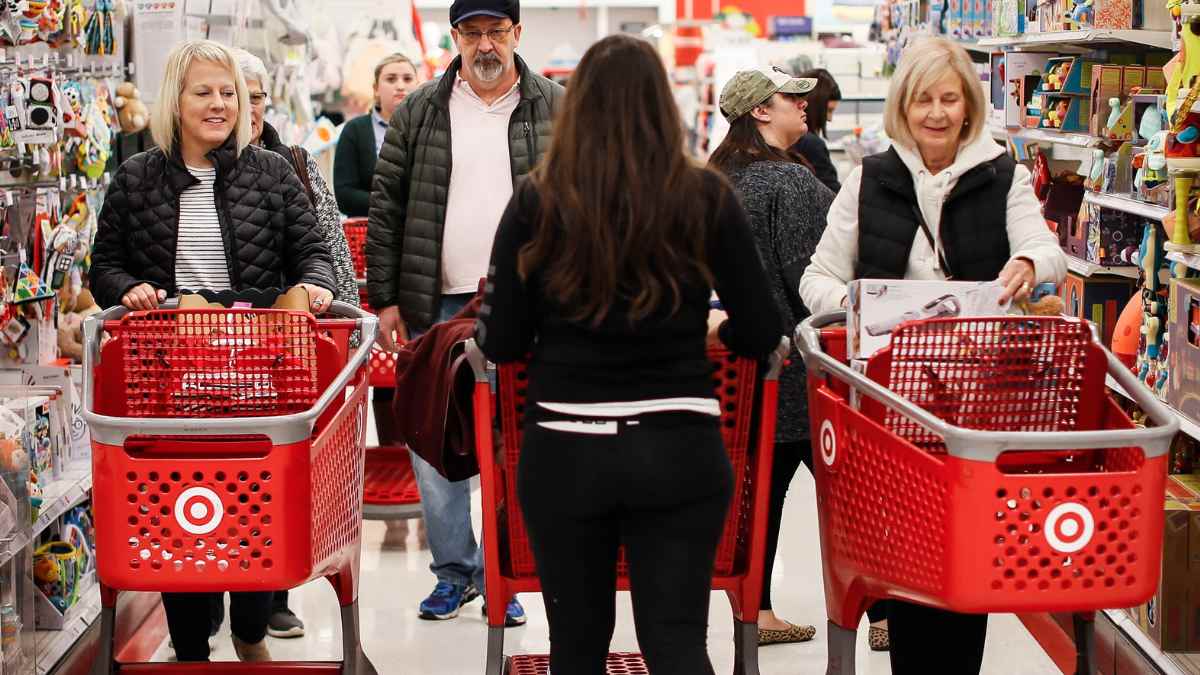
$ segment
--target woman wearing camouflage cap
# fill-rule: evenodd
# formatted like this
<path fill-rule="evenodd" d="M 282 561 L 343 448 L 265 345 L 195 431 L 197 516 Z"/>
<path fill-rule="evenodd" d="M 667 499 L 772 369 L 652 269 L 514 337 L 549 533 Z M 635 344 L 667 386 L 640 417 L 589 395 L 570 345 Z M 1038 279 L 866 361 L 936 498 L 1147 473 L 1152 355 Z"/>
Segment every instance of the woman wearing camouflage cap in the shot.
<path fill-rule="evenodd" d="M 817 80 L 792 78 L 781 70 L 757 69 L 738 72 L 721 91 L 720 107 L 731 128 L 708 164 L 726 174 L 743 201 L 772 289 L 772 297 L 782 316 L 781 330 L 787 334 L 808 314 L 798 295 L 799 280 L 825 226 L 825 217 L 835 195 L 787 150 L 808 132 L 805 94 L 813 90 Z M 772 608 L 771 581 L 787 490 L 801 462 L 811 466 L 805 373 L 802 361 L 795 353 L 781 375 L 762 597 L 758 622 L 760 645 L 810 641 L 817 631 L 813 625 L 794 625 L 777 617 Z"/>

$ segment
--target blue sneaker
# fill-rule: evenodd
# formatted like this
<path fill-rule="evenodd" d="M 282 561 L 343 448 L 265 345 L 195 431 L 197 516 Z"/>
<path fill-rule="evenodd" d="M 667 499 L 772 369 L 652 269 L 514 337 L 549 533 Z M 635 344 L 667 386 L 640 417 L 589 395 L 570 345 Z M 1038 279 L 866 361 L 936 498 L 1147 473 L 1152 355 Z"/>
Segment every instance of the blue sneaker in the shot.
<path fill-rule="evenodd" d="M 473 584 L 461 586 L 445 582 L 439 581 L 430 595 L 420 603 L 419 613 L 420 619 L 431 620 L 447 620 L 457 617 L 462 606 L 480 596 L 479 592 Z"/>
<path fill-rule="evenodd" d="M 514 627 L 524 625 L 527 619 L 523 608 L 515 596 L 506 604 L 506 610 L 505 627 Z M 485 604 L 482 612 L 486 619 L 487 609 Z"/>

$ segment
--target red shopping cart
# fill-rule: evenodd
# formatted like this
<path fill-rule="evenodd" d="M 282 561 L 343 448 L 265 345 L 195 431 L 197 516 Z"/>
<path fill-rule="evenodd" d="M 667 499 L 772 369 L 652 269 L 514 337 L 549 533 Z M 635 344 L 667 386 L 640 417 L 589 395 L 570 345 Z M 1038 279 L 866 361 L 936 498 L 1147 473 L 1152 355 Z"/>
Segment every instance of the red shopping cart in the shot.
<path fill-rule="evenodd" d="M 786 341 L 771 358 L 768 370 L 759 382 L 759 363 L 723 352 L 709 352 L 713 367 L 713 384 L 722 408 L 721 430 L 734 472 L 734 495 L 715 561 L 713 588 L 726 591 L 733 609 L 735 625 L 735 672 L 741 675 L 759 675 L 757 618 L 761 594 L 778 391 L 778 376 L 788 350 Z M 516 471 L 520 456 L 521 423 L 526 391 L 525 364 L 506 364 L 498 367 L 498 408 L 494 401 L 486 370 L 488 364 L 473 340 L 467 342 L 467 353 L 476 377 L 474 400 L 475 430 L 483 496 L 483 530 L 488 634 L 486 675 L 546 675 L 549 658 L 543 655 L 505 656 L 503 650 L 506 603 L 514 593 L 542 591 L 516 493 Z M 607 671 L 614 675 L 649 674 L 639 654 L 610 654 Z M 499 410 L 502 451 L 497 455 L 493 433 L 493 412 Z M 623 552 L 619 564 L 619 588 L 629 590 Z"/>
<path fill-rule="evenodd" d="M 1092 620 L 1095 610 L 1139 605 L 1154 594 L 1159 577 L 1166 456 L 1179 422 L 1104 348 L 1091 324 L 1061 317 L 1008 317 L 914 321 L 896 328 L 889 347 L 868 361 L 865 375 L 847 366 L 845 329 L 828 327 L 845 319 L 843 311 L 808 318 L 797 329 L 796 342 L 808 365 L 810 413 L 817 457 L 815 473 L 829 626 L 829 675 L 854 673 L 855 629 L 873 599 L 892 598 L 966 613 L 1076 611 L 1079 673 L 1094 673 Z M 1105 393 L 1106 372 L 1115 377 L 1146 411 L 1157 426 L 1139 430 Z"/>
<path fill-rule="evenodd" d="M 289 589 L 321 576 L 330 580 L 341 604 L 343 661 L 326 663 L 210 664 L 189 667 L 206 672 L 246 672 L 253 669 L 371 675 L 376 672 L 361 647 L 357 604 L 367 387 L 365 366 L 377 329 L 376 319 L 350 306 L 334 302 L 331 318 L 316 319 L 304 312 L 250 309 L 166 309 L 132 313 L 113 307 L 85 323 L 84 412 L 92 437 L 98 573 L 102 595 L 101 645 L 93 667 L 93 674 L 168 672 L 181 669 L 178 664 L 116 663 L 113 651 L 116 600 L 120 591 L 216 592 Z M 351 353 L 350 335 L 359 330 L 361 344 Z"/>
<path fill-rule="evenodd" d="M 364 518 L 374 520 L 392 520 L 419 517 L 421 513 L 420 497 L 408 449 L 403 446 L 368 447 L 364 485 Z M 342 222 L 360 288 L 360 302 L 363 309 L 370 312 L 365 286 L 366 266 L 365 251 L 368 219 L 364 218 L 351 218 Z M 369 383 L 371 387 L 394 388 L 396 363 L 394 355 L 377 346 L 371 353 Z"/>

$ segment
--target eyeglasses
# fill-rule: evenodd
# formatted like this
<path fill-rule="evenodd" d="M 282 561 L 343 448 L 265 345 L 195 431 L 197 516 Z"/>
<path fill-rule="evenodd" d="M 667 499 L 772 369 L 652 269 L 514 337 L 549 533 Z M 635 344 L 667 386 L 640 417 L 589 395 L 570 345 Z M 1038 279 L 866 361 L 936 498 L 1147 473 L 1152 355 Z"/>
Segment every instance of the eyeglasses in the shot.
<path fill-rule="evenodd" d="M 271 105 L 271 98 L 266 92 L 250 92 L 249 98 L 252 105 L 257 107 L 261 106 L 263 107 Z"/>
<path fill-rule="evenodd" d="M 505 43 L 509 34 L 516 28 L 515 24 L 506 28 L 500 29 L 494 29 L 486 31 L 457 31 L 465 43 L 471 45 L 477 44 L 486 35 L 491 42 L 495 44 L 501 44 Z"/>

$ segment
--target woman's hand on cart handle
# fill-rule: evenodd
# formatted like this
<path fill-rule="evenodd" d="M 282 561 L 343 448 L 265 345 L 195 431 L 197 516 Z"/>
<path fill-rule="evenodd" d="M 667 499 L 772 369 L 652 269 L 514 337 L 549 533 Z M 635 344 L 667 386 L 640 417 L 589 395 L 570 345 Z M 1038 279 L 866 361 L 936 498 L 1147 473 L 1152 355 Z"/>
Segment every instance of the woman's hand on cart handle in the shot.
<path fill-rule="evenodd" d="M 310 311 L 314 314 L 323 314 L 329 310 L 333 301 L 333 293 L 329 290 L 312 284 L 302 283 L 298 285 L 302 287 L 308 292 L 310 303 Z"/>
<path fill-rule="evenodd" d="M 713 348 L 722 349 L 726 347 L 719 336 L 719 329 L 722 323 L 728 319 L 728 315 L 725 311 L 716 309 L 711 309 L 708 318 L 708 328 L 706 344 L 707 348 Z"/>
<path fill-rule="evenodd" d="M 1033 263 L 1025 258 L 1014 258 L 1008 262 L 999 274 L 998 280 L 1004 287 L 1004 291 L 999 300 L 1000 305 L 1004 305 L 1011 299 L 1016 302 L 1022 302 L 1027 301 L 1036 283 L 1036 277 Z"/>
<path fill-rule="evenodd" d="M 167 295 L 166 291 L 161 289 L 154 289 L 149 283 L 141 283 L 126 292 L 122 299 L 122 305 L 131 310 L 138 311 L 150 311 L 158 308 L 160 302 L 164 301 Z"/>
<path fill-rule="evenodd" d="M 408 333 L 406 325 L 400 314 L 398 306 L 392 305 L 379 311 L 379 328 L 378 343 L 381 348 L 388 352 L 399 352 L 399 345 L 408 341 Z"/>

